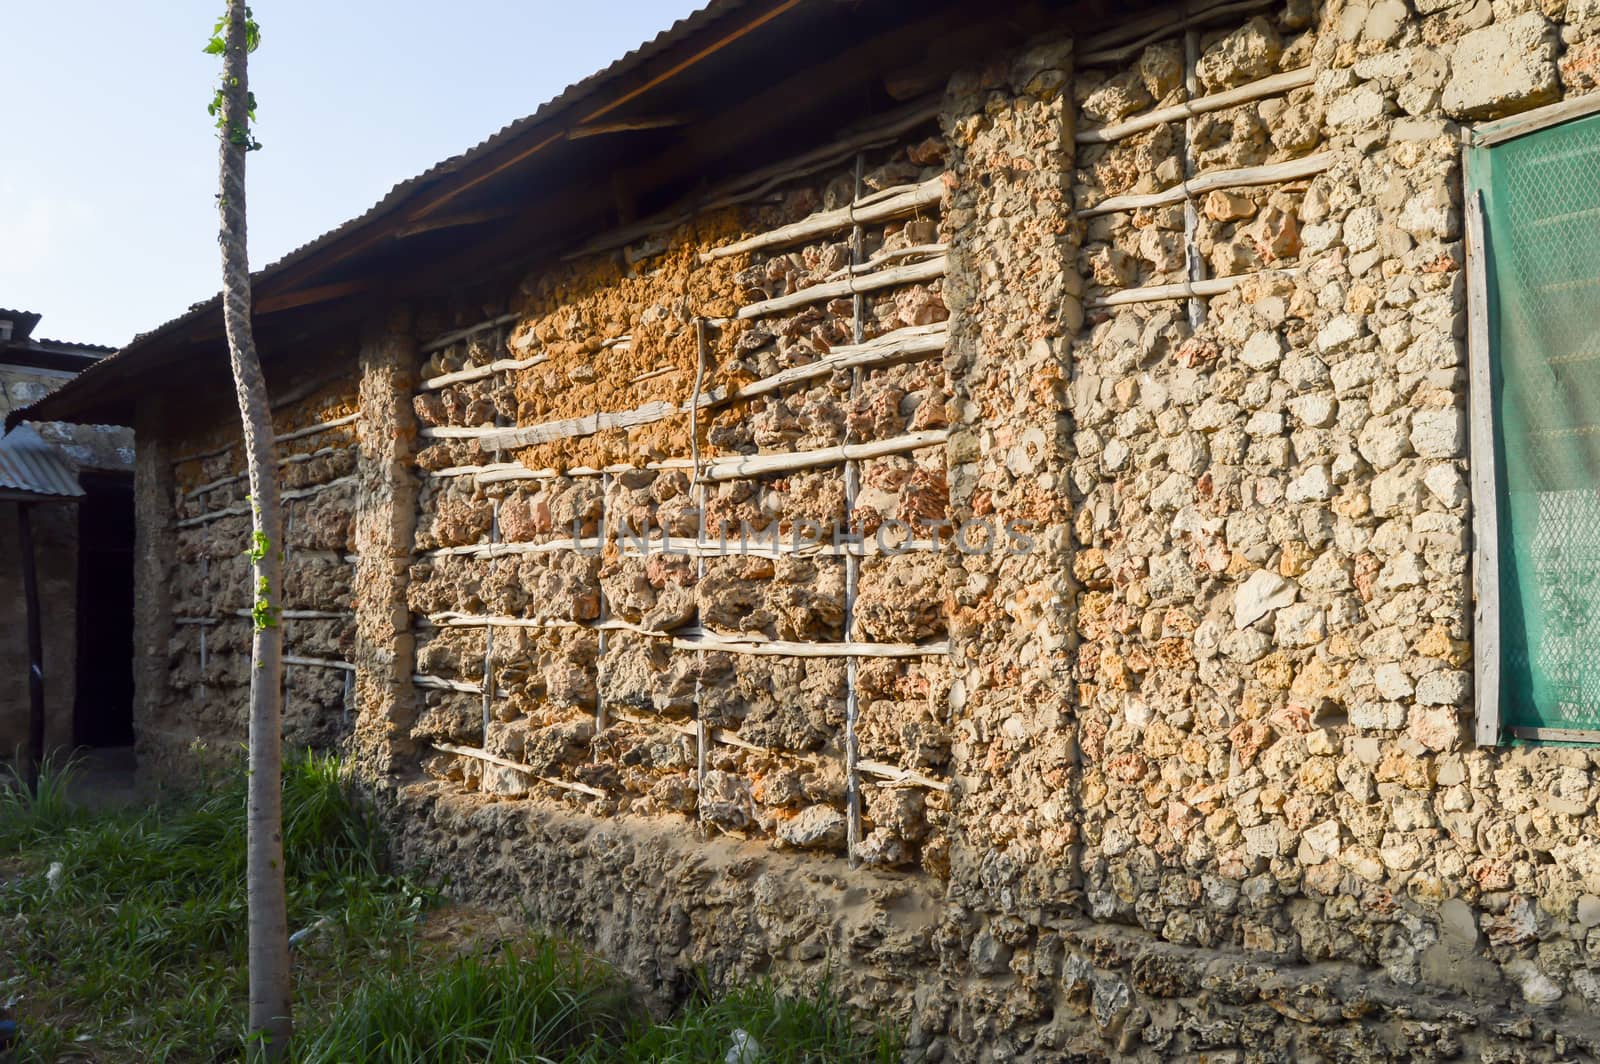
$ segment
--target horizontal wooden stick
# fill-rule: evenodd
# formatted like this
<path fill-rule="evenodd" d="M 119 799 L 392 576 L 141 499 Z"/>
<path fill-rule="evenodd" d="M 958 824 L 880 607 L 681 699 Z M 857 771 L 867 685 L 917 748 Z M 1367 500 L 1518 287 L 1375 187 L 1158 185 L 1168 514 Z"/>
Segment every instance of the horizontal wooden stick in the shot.
<path fill-rule="evenodd" d="M 737 313 L 738 319 L 751 319 L 857 293 L 863 293 L 900 285 L 935 279 L 944 276 L 948 267 L 948 256 L 941 256 L 924 262 L 895 267 L 873 273 L 820 284 L 788 294 L 744 306 Z"/>
<path fill-rule="evenodd" d="M 453 384 L 471 381 L 489 377 L 497 373 L 513 371 L 535 367 L 550 360 L 546 354 L 523 359 L 502 359 L 483 365 L 471 367 L 429 378 L 423 381 L 420 386 L 422 390 L 437 390 Z"/>
<path fill-rule="evenodd" d="M 831 281 L 841 278 L 870 272 L 885 263 L 910 258 L 928 257 L 946 253 L 950 247 L 946 242 L 894 248 L 886 251 L 880 250 L 866 261 L 853 266 L 847 266 L 829 275 L 826 279 Z"/>
<path fill-rule="evenodd" d="M 500 315 L 480 323 L 446 333 L 419 347 L 419 354 L 430 354 L 483 331 L 517 320 L 519 315 L 513 312 Z"/>
<path fill-rule="evenodd" d="M 1570 96 L 1559 102 L 1546 105 L 1509 117 L 1481 124 L 1464 132 L 1474 146 L 1486 147 L 1561 123 L 1590 115 L 1600 110 L 1600 94 L 1592 93 Z"/>
<path fill-rule="evenodd" d="M 948 439 L 948 430 L 927 430 L 885 440 L 804 451 L 759 455 L 740 455 L 704 460 L 701 466 L 701 478 L 716 480 L 736 479 L 839 463 L 844 461 L 877 457 L 939 445 Z M 651 470 L 693 469 L 693 461 L 686 459 L 671 459 L 646 463 L 642 466 L 622 465 L 603 468 L 577 467 L 559 472 L 550 469 L 530 470 L 515 463 L 498 463 L 493 467 L 454 467 L 454 471 L 436 471 L 433 476 L 474 474 L 479 485 L 526 480 L 542 480 L 565 476 L 585 476 L 611 472 L 626 472 L 640 468 Z"/>
<path fill-rule="evenodd" d="M 1331 152 L 1273 164 L 1207 172 L 1158 192 L 1110 197 L 1093 206 L 1080 210 L 1078 215 L 1085 218 L 1121 211 L 1134 210 L 1177 203 L 1215 189 L 1260 186 L 1299 179 L 1325 172 L 1337 157 Z"/>
<path fill-rule="evenodd" d="M 453 691 L 461 693 L 476 694 L 483 694 L 481 685 L 452 680 L 420 674 L 415 674 L 412 678 L 413 684 L 419 687 Z"/>
<path fill-rule="evenodd" d="M 352 672 L 356 671 L 356 665 L 346 662 L 329 659 L 284 655 L 282 660 L 285 664 L 301 666 L 326 668 Z"/>
<path fill-rule="evenodd" d="M 859 771 L 872 775 L 888 783 L 907 783 L 947 793 L 951 785 L 946 781 L 942 781 L 915 771 L 872 760 L 857 760 L 857 767 Z"/>
<path fill-rule="evenodd" d="M 870 459 L 940 445 L 946 442 L 950 432 L 941 429 L 916 432 L 885 440 L 795 452 L 717 458 L 704 461 L 700 468 L 700 479 L 713 481 L 738 479 L 841 463 L 846 461 Z"/>
<path fill-rule="evenodd" d="M 1216 94 L 1200 97 L 1187 102 L 1155 110 L 1121 122 L 1076 133 L 1075 140 L 1080 144 L 1109 143 L 1163 124 L 1230 107 L 1257 99 L 1276 95 L 1311 85 L 1314 81 L 1314 72 L 1310 65 L 1296 70 L 1281 73 Z"/>
<path fill-rule="evenodd" d="M 423 557 L 465 556 L 483 558 L 526 555 L 572 550 L 600 553 L 608 543 L 615 543 L 621 556 L 637 558 L 660 554 L 673 554 L 691 557 L 758 557 L 774 559 L 793 556 L 843 557 L 851 555 L 863 557 L 904 553 L 925 553 L 939 550 L 942 544 L 930 539 L 914 539 L 898 543 L 890 542 L 882 549 L 871 537 L 861 543 L 810 541 L 795 544 L 792 537 L 778 536 L 778 547 L 773 548 L 771 535 L 748 536 L 743 542 L 731 535 L 725 543 L 719 540 L 698 541 L 688 537 L 651 537 L 641 547 L 637 536 L 619 533 L 604 540 L 594 537 L 575 540 L 570 537 L 542 542 L 506 542 L 445 547 L 426 552 Z"/>
<path fill-rule="evenodd" d="M 860 202 L 832 210 L 821 211 L 801 220 L 755 236 L 713 249 L 698 256 L 701 262 L 706 263 L 757 250 L 784 246 L 802 241 L 808 237 L 851 227 L 856 224 L 871 223 L 896 218 L 939 203 L 944 191 L 942 176 L 917 184 L 896 186 L 875 195 L 871 202 Z"/>
<path fill-rule="evenodd" d="M 626 631 L 650 637 L 671 639 L 674 649 L 695 649 L 754 655 L 813 658 L 849 656 L 887 658 L 943 656 L 949 653 L 949 643 L 944 640 L 921 644 L 902 644 L 853 641 L 835 642 L 815 642 L 751 639 L 719 635 L 695 625 L 669 631 L 648 629 L 615 619 L 587 622 L 558 619 L 542 620 L 495 616 L 442 613 L 427 617 L 430 625 L 437 627 L 517 627 L 537 629 L 551 628 Z M 482 688 L 469 685 L 460 689 L 478 693 Z"/>
<path fill-rule="evenodd" d="M 729 391 L 721 388 L 709 390 L 700 397 L 700 409 L 743 400 L 846 369 L 873 367 L 907 361 L 944 351 L 947 335 L 946 322 L 898 329 L 862 344 L 842 345 L 815 362 L 793 367 Z M 424 429 L 422 434 L 461 438 L 479 438 L 484 449 L 501 450 L 534 445 L 607 430 L 632 428 L 688 413 L 694 402 L 675 403 L 657 401 L 620 413 L 601 413 L 512 428 L 489 427 Z M 481 467 L 455 467 L 461 470 Z"/>
<path fill-rule="evenodd" d="M 930 99 L 919 100 L 891 113 L 869 127 L 857 131 L 831 144 L 743 175 L 711 192 L 706 200 L 687 210 L 675 208 L 646 220 L 605 234 L 562 256 L 565 261 L 616 249 L 654 235 L 669 231 L 692 220 L 700 214 L 756 199 L 778 187 L 850 159 L 859 151 L 889 143 L 906 132 L 936 120 L 943 102 L 936 96 Z"/>
<path fill-rule="evenodd" d="M 307 462 L 321 457 L 348 452 L 355 449 L 353 444 L 340 447 L 324 447 L 312 452 L 290 455 L 277 459 L 277 465 L 282 466 Z M 248 479 L 248 473 L 241 473 L 215 480 L 194 489 L 184 495 L 185 499 L 192 499 L 223 486 Z"/>
<path fill-rule="evenodd" d="M 914 771 L 875 761 L 863 760 L 857 762 L 857 769 L 890 783 L 909 783 L 944 792 L 949 790 L 949 783 Z M 815 755 L 759 745 L 742 739 L 736 734 L 725 729 L 707 729 L 707 736 L 714 742 L 759 754 L 789 759 L 816 766 L 821 759 Z M 644 728 L 659 728 L 685 735 L 697 735 L 698 729 L 694 723 L 661 719 L 653 720 L 614 710 L 609 712 L 616 721 Z"/>
<path fill-rule="evenodd" d="M 633 633 L 665 638 L 672 636 L 671 632 L 647 629 L 615 618 L 591 621 L 576 621 L 562 618 L 534 619 L 497 615 L 471 615 L 448 611 L 428 616 L 429 625 L 440 628 L 455 627 L 467 628 L 494 627 L 541 629 L 576 629 L 600 631 L 628 631 Z"/>
<path fill-rule="evenodd" d="M 281 443 L 318 434 L 331 429 L 354 423 L 361 417 L 358 412 L 311 425 L 301 429 L 275 436 L 272 442 Z M 172 464 L 176 465 L 224 454 L 236 446 L 235 442 L 208 451 L 189 454 L 175 458 Z"/>
<path fill-rule="evenodd" d="M 765 394 L 802 382 L 828 376 L 839 370 L 872 368 L 914 360 L 943 352 L 948 339 L 948 322 L 938 322 L 927 325 L 907 327 L 890 332 L 860 344 L 838 346 L 817 361 L 789 368 L 765 378 L 743 385 L 727 396 L 728 401 L 742 400 Z"/>
<path fill-rule="evenodd" d="M 283 492 L 280 497 L 281 501 L 288 501 L 313 496 L 324 491 L 356 483 L 357 478 L 354 474 L 305 488 Z M 225 517 L 251 513 L 249 504 L 238 504 L 223 509 L 206 513 L 177 522 L 174 527 L 181 529 L 195 526 Z"/>
<path fill-rule="evenodd" d="M 808 658 L 863 657 L 878 658 L 933 657 L 948 655 L 950 650 L 948 641 L 943 640 L 922 644 L 900 644 L 851 641 L 831 642 L 813 642 L 739 639 L 708 634 L 673 635 L 672 643 L 673 649 L 689 649 L 762 656 Z"/>
<path fill-rule="evenodd" d="M 217 618 L 210 617 L 180 616 L 174 618 L 174 624 L 182 626 L 212 626 L 222 622 Z"/>
<path fill-rule="evenodd" d="M 1163 300 L 1214 296 L 1226 292 L 1248 280 L 1272 274 L 1292 275 L 1297 271 L 1290 270 L 1262 271 L 1203 280 L 1172 283 L 1122 290 L 1085 302 L 1086 309 L 1092 309 Z"/>
<path fill-rule="evenodd" d="M 663 420 L 681 412 L 681 405 L 667 401 L 656 401 L 632 410 L 618 413 L 599 413 L 519 428 L 477 427 L 441 427 L 422 429 L 423 436 L 439 438 L 475 438 L 483 440 L 483 448 L 493 450 L 532 445 L 577 436 L 591 435 L 599 432 L 630 428 Z"/>
<path fill-rule="evenodd" d="M 1088 38 L 1082 45 L 1084 50 L 1076 58 L 1076 66 L 1081 68 L 1127 61 L 1149 44 L 1180 34 L 1188 27 L 1216 20 L 1227 15 L 1247 12 L 1271 6 L 1274 0 L 1243 0 L 1243 2 L 1225 2 L 1196 6 L 1181 5 L 1169 8 L 1143 18 L 1124 23 L 1116 28 Z M 1109 46 L 1140 34 L 1129 43 L 1116 47 Z"/>
<path fill-rule="evenodd" d="M 516 556 L 571 550 L 579 550 L 597 553 L 603 549 L 604 541 L 597 537 L 578 539 L 566 538 L 537 542 L 504 542 L 453 546 L 434 549 L 425 553 L 424 557 L 472 556 L 478 557 Z"/>
<path fill-rule="evenodd" d="M 503 758 L 478 748 L 462 747 L 435 741 L 432 745 L 438 751 L 472 758 L 524 773 L 533 777 L 539 781 L 560 788 L 603 799 L 607 797 L 605 792 L 597 788 L 577 782 L 542 775 L 533 767 Z"/>
<path fill-rule="evenodd" d="M 495 469 L 486 470 L 476 475 L 475 484 L 484 485 L 532 480 L 544 480 L 574 477 L 598 476 L 607 473 L 621 473 L 635 470 L 641 467 L 628 464 L 616 464 L 601 468 L 582 466 L 558 470 L 551 468 L 532 470 L 515 463 L 499 463 Z M 692 462 L 684 459 L 648 463 L 644 468 L 655 469 L 692 469 Z"/>
<path fill-rule="evenodd" d="M 731 534 L 725 544 L 719 540 L 698 541 L 687 537 L 652 538 L 642 550 L 633 536 L 619 536 L 615 541 L 622 557 L 645 557 L 657 554 L 675 554 L 693 557 L 758 557 L 775 559 L 794 556 L 843 557 L 847 556 L 870 557 L 903 553 L 925 553 L 939 550 L 940 545 L 937 541 L 912 539 L 899 544 L 891 542 L 881 549 L 874 539 L 869 538 L 860 543 L 848 542 L 835 543 L 809 540 L 796 545 L 791 537 L 779 536 L 777 548 L 772 547 L 772 536 L 752 536 L 742 542 Z"/>

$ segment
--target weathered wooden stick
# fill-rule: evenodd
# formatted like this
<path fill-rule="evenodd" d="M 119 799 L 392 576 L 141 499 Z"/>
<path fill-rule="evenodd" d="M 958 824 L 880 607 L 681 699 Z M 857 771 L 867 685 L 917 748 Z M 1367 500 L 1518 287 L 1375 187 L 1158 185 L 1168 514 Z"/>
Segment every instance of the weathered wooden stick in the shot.
<path fill-rule="evenodd" d="M 859 770 L 889 783 L 907 783 L 941 791 L 949 791 L 949 783 L 914 771 L 871 760 L 861 760 L 856 763 Z M 787 759 L 813 765 L 821 760 L 815 755 L 759 745 L 748 741 L 725 729 L 708 729 L 708 738 L 714 742 L 759 754 Z M 616 721 L 643 728 L 657 728 L 685 735 L 696 735 L 697 729 L 694 723 L 685 721 L 655 720 L 613 710 L 612 715 Z"/>
<path fill-rule="evenodd" d="M 730 391 L 714 388 L 700 397 L 701 408 L 747 399 L 848 368 L 863 368 L 893 364 L 944 351 L 948 324 L 943 322 L 899 329 L 862 344 L 836 347 L 829 355 L 802 366 L 793 367 Z M 613 429 L 638 427 L 689 412 L 693 401 L 678 404 L 656 401 L 626 412 L 596 414 L 512 428 L 490 427 L 423 429 L 423 435 L 435 434 L 451 438 L 478 438 L 485 449 L 501 450 L 538 444 Z M 495 467 L 452 467 L 459 471 L 495 472 Z"/>
<path fill-rule="evenodd" d="M 478 627 L 518 627 L 534 629 L 580 629 L 602 631 L 625 631 L 659 637 L 669 637 L 670 632 L 647 629 L 615 618 L 595 621 L 577 621 L 556 618 L 548 619 L 533 619 L 494 615 L 472 615 L 447 611 L 429 616 L 428 620 L 431 625 L 442 628 L 449 627 L 473 628 Z"/>
<path fill-rule="evenodd" d="M 473 684 L 420 674 L 412 676 L 412 681 L 415 686 L 473 694 L 482 694 L 482 685 Z"/>
<path fill-rule="evenodd" d="M 826 277 L 830 281 L 845 277 L 859 275 L 871 272 L 886 263 L 911 258 L 939 255 L 947 252 L 949 247 L 948 243 L 935 243 L 895 248 L 879 252 L 863 263 L 843 268 Z"/>
<path fill-rule="evenodd" d="M 506 542 L 464 545 L 440 548 L 424 553 L 424 557 L 467 556 L 482 557 L 513 556 L 556 552 L 567 550 L 580 550 L 598 554 L 604 547 L 604 541 L 597 537 L 578 539 L 566 538 L 537 542 Z"/>
<path fill-rule="evenodd" d="M 316 458 L 350 451 L 354 449 L 353 444 L 341 447 L 324 447 L 312 452 L 300 454 L 292 454 L 278 459 L 278 465 L 283 466 L 310 461 Z M 198 487 L 185 494 L 184 498 L 191 499 L 226 485 L 247 479 L 247 474 L 241 473 L 218 479 Z"/>
<path fill-rule="evenodd" d="M 948 430 L 928 430 L 886 440 L 806 451 L 761 455 L 735 455 L 703 462 L 701 469 L 701 480 L 723 480 L 762 475 L 837 463 L 854 458 L 873 458 L 941 444 L 948 438 Z M 501 468 L 476 474 L 477 485 L 526 480 L 551 479 L 560 476 L 584 476 L 642 468 L 650 470 L 690 469 L 694 464 L 685 458 L 647 462 L 642 466 L 622 465 L 600 469 L 577 467 L 557 473 L 553 470 L 528 470 L 513 463 L 501 464 Z"/>
<path fill-rule="evenodd" d="M 1079 144 L 1109 143 L 1168 122 L 1223 109 L 1254 100 L 1279 94 L 1310 85 L 1314 82 L 1314 70 L 1309 66 L 1292 71 L 1284 72 L 1225 91 L 1146 113 L 1122 122 L 1076 133 L 1075 140 Z"/>
<path fill-rule="evenodd" d="M 542 775 L 533 767 L 506 759 L 477 748 L 463 747 L 435 741 L 432 745 L 438 751 L 472 758 L 524 773 L 533 777 L 539 781 L 560 788 L 603 799 L 608 796 L 604 791 L 585 784 Z"/>
<path fill-rule="evenodd" d="M 949 430 L 929 430 L 907 434 L 886 440 L 786 453 L 718 458 L 702 464 L 701 479 L 713 481 L 736 479 L 828 465 L 853 460 L 869 459 L 944 444 L 948 438 Z"/>
<path fill-rule="evenodd" d="M 861 759 L 857 761 L 857 768 L 864 773 L 877 777 L 887 783 L 907 783 L 947 793 L 951 785 L 946 781 L 942 781 L 915 771 L 872 760 Z"/>
<path fill-rule="evenodd" d="M 900 363 L 943 352 L 948 338 L 948 322 L 939 322 L 926 325 L 901 328 L 862 343 L 835 347 L 830 353 L 814 362 L 790 368 L 742 386 L 727 396 L 728 401 L 741 400 L 768 393 L 801 382 L 831 375 L 838 370 L 875 367 Z"/>
<path fill-rule="evenodd" d="M 944 191 L 943 177 L 937 177 L 919 184 L 896 186 L 876 194 L 870 202 L 857 202 L 841 208 L 819 212 L 808 217 L 773 230 L 704 252 L 699 257 L 702 264 L 761 249 L 780 247 L 803 241 L 808 237 L 847 228 L 855 224 L 879 222 L 914 213 L 919 210 L 939 203 Z"/>
<path fill-rule="evenodd" d="M 1121 290 L 1086 302 L 1085 307 L 1091 309 L 1163 300 L 1213 296 L 1221 294 L 1248 280 L 1274 273 L 1292 275 L 1297 271 L 1291 269 L 1260 271 L 1193 282 L 1181 282 Z"/>
<path fill-rule="evenodd" d="M 676 554 L 694 557 L 758 557 L 775 559 L 792 556 L 842 557 L 851 555 L 863 557 L 904 553 L 925 553 L 938 550 L 941 545 L 933 540 L 910 540 L 899 543 L 889 543 L 881 549 L 872 538 L 859 543 L 806 542 L 796 546 L 790 537 L 779 537 L 778 545 L 774 550 L 771 537 L 750 537 L 742 542 L 731 536 L 725 544 L 717 540 L 698 541 L 687 537 L 672 537 L 651 540 L 643 551 L 629 540 L 618 540 L 620 554 L 624 557 L 644 557 L 654 554 Z"/>
<path fill-rule="evenodd" d="M 944 640 L 921 644 L 901 644 L 848 641 L 822 643 L 776 640 L 752 640 L 712 635 L 685 634 L 672 636 L 673 649 L 693 649 L 751 655 L 806 658 L 861 657 L 887 658 L 944 656 L 949 654 L 949 642 Z"/>
<path fill-rule="evenodd" d="M 1481 124 L 1465 132 L 1473 146 L 1486 147 L 1561 123 L 1590 115 L 1600 110 L 1600 94 L 1591 92 L 1583 95 L 1570 96 L 1562 101 L 1537 108 L 1509 117 Z"/>
<path fill-rule="evenodd" d="M 519 315 L 515 313 L 507 313 L 477 324 L 446 333 L 419 347 L 419 354 L 430 354 L 483 331 L 517 320 Z"/>
<path fill-rule="evenodd" d="M 324 491 L 356 483 L 357 478 L 353 474 L 306 488 L 283 492 L 280 497 L 281 501 L 288 501 L 312 496 Z M 195 526 L 225 517 L 251 513 L 250 505 L 238 504 L 217 511 L 213 511 L 177 522 L 174 527 L 181 529 Z"/>
<path fill-rule="evenodd" d="M 1289 161 L 1235 169 L 1211 171 L 1158 192 L 1110 197 L 1077 213 L 1085 218 L 1121 211 L 1134 210 L 1182 202 L 1186 199 L 1216 189 L 1258 186 L 1289 181 L 1311 176 L 1326 171 L 1336 159 L 1335 153 L 1327 152 Z"/>
<path fill-rule="evenodd" d="M 357 422 L 360 417 L 359 412 L 336 418 L 274 437 L 274 443 L 281 443 L 319 434 L 328 430 Z"/>
<path fill-rule="evenodd" d="M 1089 38 L 1082 44 L 1083 51 L 1077 56 L 1076 65 L 1080 68 L 1124 62 L 1152 43 L 1178 34 L 1190 26 L 1212 21 L 1227 15 L 1246 12 L 1271 6 L 1274 0 L 1244 0 L 1240 2 L 1225 1 L 1202 5 L 1178 5 L 1139 19 L 1126 22 L 1115 28 Z M 1108 47 L 1126 39 L 1131 35 L 1143 35 L 1119 47 Z"/>
<path fill-rule="evenodd" d="M 797 180 L 848 159 L 864 148 L 879 146 L 938 117 L 943 103 L 936 98 L 916 101 L 887 115 L 879 122 L 849 135 L 837 142 L 744 175 L 713 191 L 705 202 L 690 210 L 674 209 L 642 222 L 615 230 L 593 240 L 562 256 L 565 261 L 619 248 L 656 234 L 668 231 L 693 219 L 698 214 L 753 200 L 786 183 Z"/>
<path fill-rule="evenodd" d="M 454 384 L 486 378 L 500 372 L 507 372 L 535 367 L 548 361 L 548 355 L 539 355 L 524 359 L 501 359 L 484 365 L 467 368 L 426 379 L 421 384 L 421 390 L 436 390 Z"/>
<path fill-rule="evenodd" d="M 356 667 L 350 663 L 329 659 L 292 656 L 285 655 L 282 660 L 287 664 L 334 669 L 345 671 L 354 672 Z"/>
<path fill-rule="evenodd" d="M 939 278 L 947 272 L 948 262 L 946 255 L 923 262 L 902 266 L 832 282 L 825 282 L 793 293 L 743 306 L 736 315 L 740 319 L 749 319 L 777 313 L 813 303 L 894 286 Z"/>
<path fill-rule="evenodd" d="M 359 412 L 322 422 L 274 437 L 273 443 L 281 443 L 317 434 L 338 427 L 356 422 L 360 416 Z M 176 465 L 224 454 L 238 445 L 236 441 L 217 448 L 202 452 L 193 453 L 175 458 L 172 464 Z"/>
<path fill-rule="evenodd" d="M 502 449 L 515 446 L 528 446 L 549 441 L 653 423 L 682 412 L 679 404 L 665 401 L 656 401 L 632 410 L 618 413 L 599 413 L 520 428 L 462 427 L 442 426 L 423 429 L 421 435 L 432 438 L 482 439 L 486 449 Z"/>

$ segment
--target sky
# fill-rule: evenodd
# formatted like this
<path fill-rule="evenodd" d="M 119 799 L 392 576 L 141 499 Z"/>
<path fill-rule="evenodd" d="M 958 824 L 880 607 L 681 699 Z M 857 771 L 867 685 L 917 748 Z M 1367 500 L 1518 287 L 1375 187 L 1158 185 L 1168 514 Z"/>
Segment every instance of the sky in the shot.
<path fill-rule="evenodd" d="M 217 148 L 208 105 L 221 63 L 202 51 L 224 0 L 0 0 L 7 54 L 0 66 L 0 306 L 42 313 L 37 336 L 117 346 L 181 313 L 221 288 L 216 212 Z M 263 41 L 249 63 L 263 150 L 250 155 L 247 177 L 250 260 L 256 270 L 371 207 L 394 185 L 477 143 L 701 6 L 704 0 L 445 0 L 251 0 Z"/>

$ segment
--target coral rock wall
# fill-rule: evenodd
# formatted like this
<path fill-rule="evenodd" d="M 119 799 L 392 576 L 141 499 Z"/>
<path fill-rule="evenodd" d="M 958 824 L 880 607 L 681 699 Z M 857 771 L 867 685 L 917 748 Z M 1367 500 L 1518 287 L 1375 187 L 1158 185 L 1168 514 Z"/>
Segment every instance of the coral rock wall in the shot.
<path fill-rule="evenodd" d="M 909 139 L 850 158 L 748 205 L 713 211 L 624 254 L 588 258 L 523 279 L 493 326 L 444 342 L 483 307 L 424 309 L 416 333 L 427 358 L 413 408 L 422 427 L 415 563 L 406 594 L 415 619 L 419 709 L 410 739 L 434 750 L 426 771 L 469 792 L 563 800 L 594 816 L 654 815 L 786 849 L 848 855 L 873 865 L 945 869 L 949 735 L 943 716 L 945 613 L 934 522 L 945 520 L 947 391 L 938 356 L 945 312 L 936 224 L 944 148 L 931 124 Z M 855 228 L 844 209 L 932 183 L 925 206 Z M 718 248 L 821 217 L 815 232 L 748 250 Z M 835 370 L 824 361 L 916 340 L 917 350 Z M 845 445 L 889 445 L 854 462 L 835 449 Z M 762 458 L 798 457 L 797 464 L 762 473 Z M 854 527 L 865 547 L 834 543 Z"/>
<path fill-rule="evenodd" d="M 140 733 L 145 755 L 158 764 L 182 759 L 189 745 L 198 744 L 213 758 L 230 758 L 246 728 L 254 602 L 248 554 L 251 535 L 248 484 L 239 447 L 236 409 L 224 406 L 206 423 L 172 434 L 168 458 L 174 480 L 171 539 L 175 562 L 169 587 L 171 610 L 166 682 L 159 706 L 143 709 Z M 273 414 L 285 522 L 283 612 L 285 668 L 285 742 L 300 747 L 333 747 L 349 731 L 352 712 L 353 580 L 357 401 L 352 381 L 338 379 L 298 399 L 291 393 L 305 388 L 276 390 Z M 334 365 L 354 361 L 350 349 L 327 353 Z"/>
<path fill-rule="evenodd" d="M 357 697 L 347 724 L 343 670 L 305 668 L 291 678 L 291 735 L 306 742 L 351 741 L 386 800 L 405 859 L 593 940 L 665 994 L 702 967 L 716 977 L 808 977 L 827 965 L 855 1003 L 901 1020 L 932 1059 L 1547 1060 L 1594 1057 L 1600 989 L 1599 774 L 1588 749 L 1473 747 L 1459 125 L 1592 90 L 1600 15 L 1581 4 L 1289 3 L 1201 11 L 1188 38 L 1171 21 L 1035 42 L 957 76 L 926 126 L 633 245 L 421 303 L 362 340 L 360 425 L 296 439 L 286 474 L 322 491 L 295 501 L 290 535 L 292 607 L 359 618 L 290 620 L 295 654 L 353 664 Z M 172 735 L 235 735 L 246 648 L 239 515 L 186 524 L 238 501 L 231 458 L 179 465 L 173 614 L 216 623 L 179 625 L 162 668 Z M 296 427 L 354 411 L 354 381 L 292 407 Z M 141 441 L 141 531 L 165 475 Z M 163 554 L 140 570 L 158 613 Z M 848 517 L 865 542 L 834 544 L 828 527 Z M 972 550 L 975 521 L 1001 542 Z"/>

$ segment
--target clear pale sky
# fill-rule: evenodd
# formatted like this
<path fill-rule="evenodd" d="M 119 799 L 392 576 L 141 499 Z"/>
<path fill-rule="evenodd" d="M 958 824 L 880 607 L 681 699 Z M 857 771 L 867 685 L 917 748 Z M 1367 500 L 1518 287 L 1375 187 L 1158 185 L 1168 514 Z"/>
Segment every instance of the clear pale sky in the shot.
<path fill-rule="evenodd" d="M 224 0 L 48 0 L 0 0 L 7 55 L 0 67 L 0 306 L 42 312 L 40 336 L 115 346 L 179 314 L 221 287 L 214 198 L 217 170 L 215 135 L 205 110 L 221 63 L 201 51 Z M 704 0 L 501 0 L 252 0 L 264 39 L 250 66 L 263 151 L 250 155 L 248 178 L 251 265 L 256 270 L 368 208 L 395 184 L 480 141 L 701 6 Z"/>

